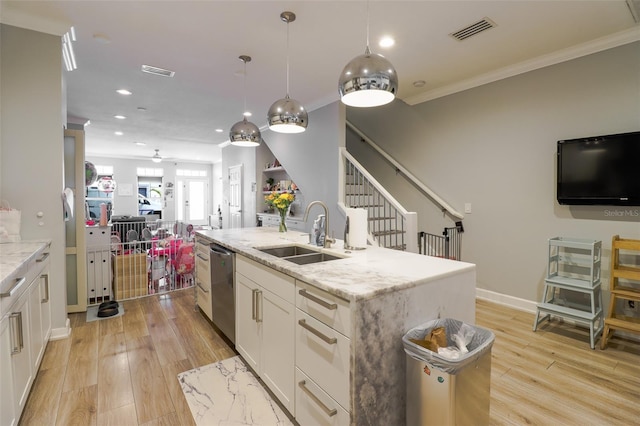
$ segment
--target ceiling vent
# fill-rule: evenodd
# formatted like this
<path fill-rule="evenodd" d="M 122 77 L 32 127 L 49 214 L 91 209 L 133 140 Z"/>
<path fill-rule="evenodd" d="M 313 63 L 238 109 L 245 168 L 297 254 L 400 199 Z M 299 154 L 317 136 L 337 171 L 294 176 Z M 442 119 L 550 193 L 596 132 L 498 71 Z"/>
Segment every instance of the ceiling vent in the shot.
<path fill-rule="evenodd" d="M 141 69 L 142 71 L 143 72 L 161 76 L 168 77 L 173 77 L 176 73 L 173 71 L 147 65 L 142 65 Z"/>
<path fill-rule="evenodd" d="M 495 27 L 497 25 L 492 21 L 486 17 L 481 20 L 466 27 L 455 32 L 448 34 L 452 37 L 459 41 L 462 41 L 468 38 L 478 34 L 482 32 Z"/>

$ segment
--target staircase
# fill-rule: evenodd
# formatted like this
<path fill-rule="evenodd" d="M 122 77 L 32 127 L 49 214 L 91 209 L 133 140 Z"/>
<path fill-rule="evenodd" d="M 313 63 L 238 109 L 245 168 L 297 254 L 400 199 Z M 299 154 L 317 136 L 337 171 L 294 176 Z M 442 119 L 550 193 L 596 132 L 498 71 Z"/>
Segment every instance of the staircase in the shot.
<path fill-rule="evenodd" d="M 343 147 L 340 151 L 341 158 L 340 165 L 340 172 L 343 182 L 341 186 L 340 205 L 343 210 L 347 207 L 367 209 L 368 214 L 368 243 L 388 248 L 418 253 L 417 216 L 415 212 L 409 212 L 405 209 L 350 154 Z"/>

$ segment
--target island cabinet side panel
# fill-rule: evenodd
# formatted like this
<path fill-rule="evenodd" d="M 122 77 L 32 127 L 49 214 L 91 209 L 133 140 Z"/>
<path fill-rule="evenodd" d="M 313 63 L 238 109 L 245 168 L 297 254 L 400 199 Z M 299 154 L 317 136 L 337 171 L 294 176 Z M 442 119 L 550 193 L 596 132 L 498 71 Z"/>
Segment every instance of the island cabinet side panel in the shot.
<path fill-rule="evenodd" d="M 351 398 L 352 412 L 351 421 L 353 425 L 378 425 L 382 424 L 395 425 L 406 424 L 406 380 L 405 375 L 406 355 L 403 348 L 402 338 L 407 331 L 436 318 L 454 318 L 469 324 L 475 324 L 475 302 L 476 280 L 475 268 L 468 268 L 460 273 L 429 281 L 423 284 L 353 303 L 352 360 L 351 382 L 352 386 Z"/>

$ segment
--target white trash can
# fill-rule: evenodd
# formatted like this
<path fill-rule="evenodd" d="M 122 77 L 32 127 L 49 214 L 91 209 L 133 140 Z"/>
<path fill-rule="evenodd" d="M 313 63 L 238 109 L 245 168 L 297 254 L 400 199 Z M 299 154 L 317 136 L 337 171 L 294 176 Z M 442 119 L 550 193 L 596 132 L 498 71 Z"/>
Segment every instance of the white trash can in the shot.
<path fill-rule="evenodd" d="M 491 331 L 453 319 L 436 319 L 409 330 L 403 337 L 403 343 L 406 354 L 406 414 L 407 426 L 473 425 L 489 425 L 490 401 L 491 350 L 495 337 Z M 410 341 L 409 339 L 423 340 L 434 328 L 445 327 L 448 346 L 456 346 L 454 337 L 464 326 L 474 332 L 471 340 L 467 345 L 468 352 L 455 359 L 450 359 Z"/>

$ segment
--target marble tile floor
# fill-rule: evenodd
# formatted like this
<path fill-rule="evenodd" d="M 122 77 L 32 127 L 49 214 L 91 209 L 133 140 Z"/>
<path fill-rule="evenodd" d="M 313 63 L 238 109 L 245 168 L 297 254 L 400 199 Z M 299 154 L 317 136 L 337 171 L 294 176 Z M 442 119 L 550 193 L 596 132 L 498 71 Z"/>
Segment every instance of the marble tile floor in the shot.
<path fill-rule="evenodd" d="M 195 421 L 198 426 L 229 425 L 263 425 L 284 426 L 293 424 L 244 363 L 238 355 L 231 358 L 178 374 L 178 379 L 191 412 Z"/>

